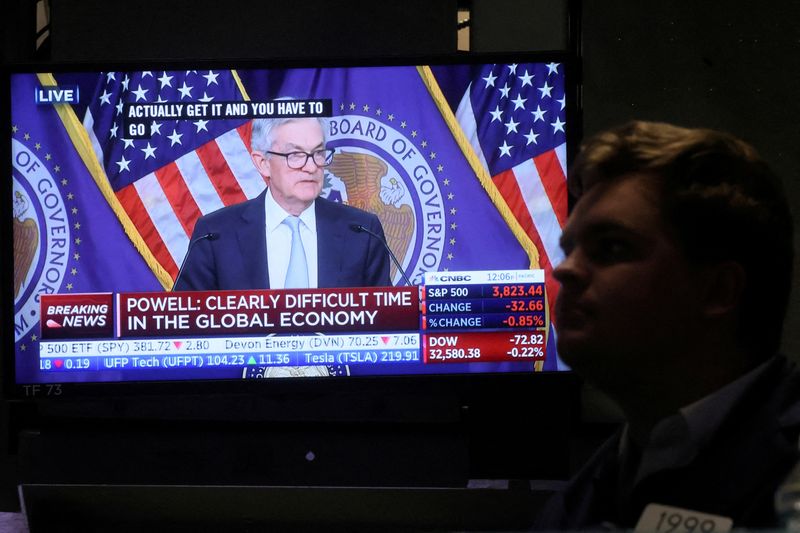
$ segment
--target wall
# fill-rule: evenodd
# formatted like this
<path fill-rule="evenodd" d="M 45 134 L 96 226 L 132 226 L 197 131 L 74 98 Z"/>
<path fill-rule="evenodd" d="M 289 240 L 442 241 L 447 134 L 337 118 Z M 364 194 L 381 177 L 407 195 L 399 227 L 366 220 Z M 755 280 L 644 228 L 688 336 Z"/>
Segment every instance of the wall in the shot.
<path fill-rule="evenodd" d="M 219 58 L 282 58 L 383 56 L 404 53 L 454 52 L 456 45 L 457 6 L 455 0 L 406 0 L 402 2 L 372 2 L 360 0 L 308 0 L 295 4 L 270 0 L 237 0 L 226 4 L 222 9 L 216 0 L 142 0 L 135 2 L 95 0 L 59 0 L 53 3 L 51 15 L 52 59 L 60 61 L 91 60 L 112 60 L 162 58 L 212 59 Z"/>
<path fill-rule="evenodd" d="M 749 1 L 717 2 L 710 0 L 663 0 L 659 2 L 636 2 L 624 0 L 585 0 L 583 6 L 584 132 L 586 136 L 629 119 L 664 120 L 682 125 L 708 127 L 727 130 L 753 143 L 783 179 L 794 210 L 796 235 L 800 222 L 800 80 L 800 3 L 795 0 L 774 0 L 766 4 Z M 783 350 L 800 361 L 800 288 L 795 288 L 785 329 Z M 796 260 L 794 272 L 800 271 Z"/>

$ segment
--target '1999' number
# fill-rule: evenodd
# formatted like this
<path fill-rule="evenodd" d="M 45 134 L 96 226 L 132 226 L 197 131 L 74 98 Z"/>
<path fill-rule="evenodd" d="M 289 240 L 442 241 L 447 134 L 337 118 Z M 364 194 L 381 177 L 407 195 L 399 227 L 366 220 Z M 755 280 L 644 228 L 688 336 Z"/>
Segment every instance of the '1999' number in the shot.
<path fill-rule="evenodd" d="M 663 533 L 669 533 L 682 532 L 693 533 L 697 531 L 701 533 L 710 533 L 714 531 L 716 527 L 715 521 L 708 519 L 700 519 L 694 516 L 677 513 L 661 512 L 655 532 Z"/>

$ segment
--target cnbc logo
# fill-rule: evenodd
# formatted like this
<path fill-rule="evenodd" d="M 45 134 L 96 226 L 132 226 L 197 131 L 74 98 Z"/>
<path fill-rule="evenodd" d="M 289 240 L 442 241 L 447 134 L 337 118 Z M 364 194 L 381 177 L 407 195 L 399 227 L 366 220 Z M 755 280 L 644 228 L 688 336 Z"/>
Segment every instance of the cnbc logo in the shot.
<path fill-rule="evenodd" d="M 471 274 L 463 273 L 434 273 L 425 273 L 425 282 L 430 284 L 449 283 L 467 283 L 471 282 L 473 278 Z"/>

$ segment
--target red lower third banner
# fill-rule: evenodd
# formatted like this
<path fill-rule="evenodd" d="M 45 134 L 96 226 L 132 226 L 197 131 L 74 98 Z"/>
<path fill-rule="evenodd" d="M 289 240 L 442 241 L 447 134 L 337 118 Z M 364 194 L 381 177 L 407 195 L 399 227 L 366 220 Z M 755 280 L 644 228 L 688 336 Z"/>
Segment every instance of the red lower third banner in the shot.
<path fill-rule="evenodd" d="M 158 292 L 120 293 L 115 296 L 110 293 L 41 295 L 42 334 L 42 339 L 151 337 L 196 335 L 296 333 L 305 332 L 399 331 L 418 331 L 420 320 L 418 287 L 388 287 L 379 288 L 301 289 L 273 290 Z"/>
<path fill-rule="evenodd" d="M 116 296 L 117 337 L 142 336 L 238 334 L 254 333 L 258 334 L 308 332 L 377 331 L 417 330 L 419 326 L 419 292 L 417 287 L 390 287 L 384 288 L 306 289 L 230 291 L 210 291 L 159 293 L 124 293 Z"/>

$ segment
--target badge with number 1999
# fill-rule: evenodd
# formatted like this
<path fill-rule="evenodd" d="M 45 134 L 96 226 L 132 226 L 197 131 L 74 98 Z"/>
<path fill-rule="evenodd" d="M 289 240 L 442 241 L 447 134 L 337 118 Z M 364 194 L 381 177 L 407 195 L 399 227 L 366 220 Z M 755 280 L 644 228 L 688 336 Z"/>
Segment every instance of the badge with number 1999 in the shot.
<path fill-rule="evenodd" d="M 733 520 L 727 517 L 698 512 L 691 510 L 652 503 L 647 506 L 639 519 L 635 528 L 635 533 L 728 533 L 732 528 Z"/>

